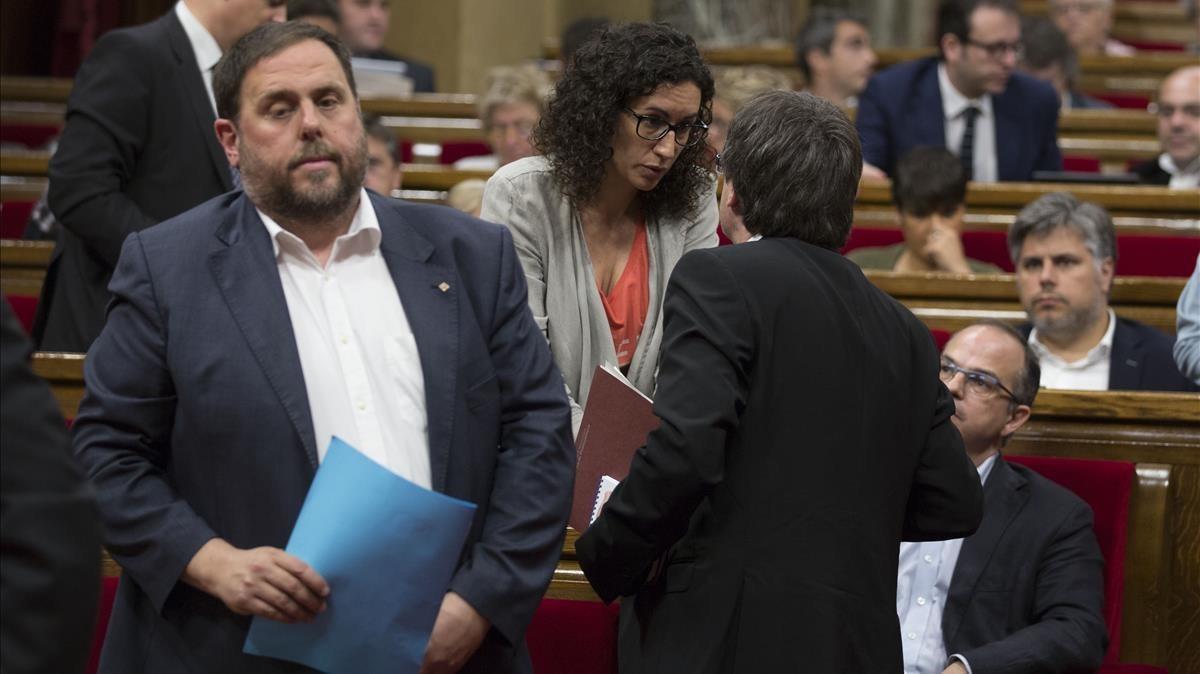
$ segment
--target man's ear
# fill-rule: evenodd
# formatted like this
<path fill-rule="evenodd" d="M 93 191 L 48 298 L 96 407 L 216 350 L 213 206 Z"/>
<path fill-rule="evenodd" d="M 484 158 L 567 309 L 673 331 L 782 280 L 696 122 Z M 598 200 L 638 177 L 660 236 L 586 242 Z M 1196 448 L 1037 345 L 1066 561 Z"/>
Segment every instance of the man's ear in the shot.
<path fill-rule="evenodd" d="M 1100 269 L 1102 291 L 1107 295 L 1111 294 L 1112 287 L 1115 273 L 1115 261 L 1110 257 L 1105 259 L 1101 262 Z"/>
<path fill-rule="evenodd" d="M 1005 438 L 1009 437 L 1027 422 L 1031 415 L 1031 409 L 1029 405 L 1019 405 L 1015 406 L 1009 420 L 1004 426 L 1001 431 L 1001 437 Z"/>
<path fill-rule="evenodd" d="M 743 215 L 741 210 L 740 201 L 732 184 L 726 179 L 723 185 L 721 198 L 726 208 L 740 219 Z"/>
<path fill-rule="evenodd" d="M 946 60 L 957 62 L 960 58 L 963 45 L 959 38 L 950 32 L 941 37 L 939 44 Z"/>
<path fill-rule="evenodd" d="M 214 122 L 214 130 L 218 140 L 227 157 L 229 164 L 233 167 L 239 167 L 238 136 L 238 132 L 237 127 L 232 120 L 220 118 Z"/>

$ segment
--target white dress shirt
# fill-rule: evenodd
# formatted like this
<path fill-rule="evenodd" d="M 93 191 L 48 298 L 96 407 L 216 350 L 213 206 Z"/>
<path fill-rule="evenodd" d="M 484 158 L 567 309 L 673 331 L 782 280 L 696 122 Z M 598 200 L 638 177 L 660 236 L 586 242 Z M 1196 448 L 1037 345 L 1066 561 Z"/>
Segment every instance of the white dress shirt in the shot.
<path fill-rule="evenodd" d="M 897 586 L 897 614 L 900 622 L 904 669 L 905 674 L 940 674 L 949 663 L 942 630 L 942 618 L 956 564 L 964 539 L 914 543 L 904 542 L 900 544 Z M 986 482 L 997 457 L 994 453 L 977 468 L 982 484 Z M 955 654 L 953 658 L 962 661 L 970 672 L 970 666 L 963 656 Z"/>
<path fill-rule="evenodd" d="M 213 110 L 216 115 L 216 106 L 213 88 L 213 69 L 222 56 L 222 50 L 215 39 L 181 0 L 175 4 L 175 12 L 189 40 Z"/>
<path fill-rule="evenodd" d="M 974 106 L 981 111 L 975 119 L 973 158 L 973 180 L 980 182 L 996 182 L 998 178 L 998 160 L 996 146 L 995 121 L 991 94 L 986 94 L 976 99 L 969 99 L 962 95 L 949 80 L 944 62 L 938 65 L 938 81 L 944 117 L 944 135 L 946 147 L 953 153 L 958 154 L 966 126 L 964 113 L 967 107 Z"/>
<path fill-rule="evenodd" d="M 1200 187 L 1200 158 L 1196 158 L 1190 163 L 1182 168 L 1178 166 L 1170 156 L 1164 152 L 1158 157 L 1158 164 L 1160 168 L 1171 176 L 1167 186 L 1172 189 L 1190 189 Z"/>
<path fill-rule="evenodd" d="M 1028 340 L 1031 348 L 1038 356 L 1041 368 L 1040 386 L 1044 388 L 1101 391 L 1108 390 L 1111 365 L 1111 353 L 1116 321 L 1115 312 L 1110 308 L 1107 313 L 1108 327 L 1100 341 L 1082 358 L 1073 362 L 1068 362 L 1054 354 L 1040 341 L 1036 327 L 1032 330 Z"/>
<path fill-rule="evenodd" d="M 380 249 L 381 229 L 365 189 L 361 191 L 359 207 L 347 233 L 335 239 L 327 266 L 323 268 L 302 240 L 259 211 L 273 242 L 278 269 L 296 342 L 314 426 L 319 460 L 323 460 L 331 438 L 336 435 L 391 471 L 428 489 L 431 484 L 427 416 L 423 371 L 416 343 L 397 290 Z"/>

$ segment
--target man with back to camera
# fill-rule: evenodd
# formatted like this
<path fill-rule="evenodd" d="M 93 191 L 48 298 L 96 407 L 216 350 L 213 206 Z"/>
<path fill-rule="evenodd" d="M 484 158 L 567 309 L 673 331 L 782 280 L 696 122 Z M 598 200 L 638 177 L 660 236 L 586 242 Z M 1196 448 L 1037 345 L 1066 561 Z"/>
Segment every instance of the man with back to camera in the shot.
<path fill-rule="evenodd" d="M 581 567 L 604 602 L 624 595 L 619 653 L 623 672 L 900 671 L 901 657 L 895 603 L 896 553 L 899 540 L 935 540 L 969 535 L 979 522 L 982 490 L 952 422 L 953 400 L 937 377 L 938 355 L 927 329 L 909 311 L 873 286 L 854 264 L 837 253 L 850 230 L 861 165 L 856 133 L 837 107 L 810 94 L 774 91 L 755 98 L 735 116 L 726 147 L 721 219 L 737 219 L 755 236 L 745 244 L 688 253 L 675 268 L 665 297 L 663 354 L 654 409 L 661 420 L 600 515 L 576 543 Z"/>
<path fill-rule="evenodd" d="M 893 200 L 904 241 L 895 245 L 858 248 L 847 253 L 847 257 L 863 268 L 903 272 L 942 272 L 963 274 L 980 273 L 1001 273 L 1001 269 L 993 264 L 965 257 L 961 235 L 966 207 L 967 178 L 960 161 L 944 147 L 925 146 L 914 148 L 900 161 L 892 181 Z"/>
<path fill-rule="evenodd" d="M 1192 189 L 1200 187 L 1200 66 L 1189 66 L 1174 71 L 1163 80 L 1152 108 L 1157 118 L 1157 135 L 1162 151 L 1159 156 L 1135 167 L 1134 171 L 1143 183 L 1161 185 L 1176 189 Z"/>
<path fill-rule="evenodd" d="M 1109 306 L 1117 256 L 1116 236 L 1111 217 L 1100 205 L 1080 201 L 1067 192 L 1045 194 L 1021 210 L 1008 232 L 1008 246 L 1016 271 L 1017 295 L 1031 322 L 1020 327 L 1041 361 L 1041 385 L 1046 388 L 1090 390 L 1192 391 L 1198 389 L 1177 370 L 1172 354 L 1174 337 L 1136 321 L 1118 317 Z"/>
<path fill-rule="evenodd" d="M 230 162 L 240 169 L 245 190 L 218 197 L 162 225 L 128 237 L 110 287 L 115 295 L 107 323 L 86 360 L 86 392 L 74 425 L 74 447 L 98 494 L 107 547 L 123 570 L 101 661 L 103 672 L 300 672 L 303 666 L 241 653 L 251 615 L 288 622 L 309 620 L 339 593 L 304 562 L 283 551 L 318 465 L 335 434 L 383 466 L 423 487 L 478 504 L 471 529 L 438 615 L 425 656 L 426 672 L 529 672 L 523 636 L 560 556 L 574 465 L 569 408 L 547 345 L 528 311 L 525 280 L 508 231 L 447 209 L 387 199 L 363 189 L 367 148 L 348 52 L 333 36 L 312 25 L 292 22 L 261 27 L 240 40 L 222 60 L 214 77 L 220 116 L 215 128 Z"/>
<path fill-rule="evenodd" d="M 871 46 L 871 37 L 866 20 L 861 16 L 844 10 L 816 7 L 811 10 L 809 17 L 797 36 L 796 45 L 796 62 L 805 78 L 805 91 L 826 99 L 838 106 L 849 108 L 857 105 L 857 98 L 865 88 L 878 58 Z"/>
<path fill-rule="evenodd" d="M 404 75 L 412 80 L 414 93 L 431 93 L 435 91 L 434 72 L 430 66 L 420 62 L 395 55 L 384 47 L 390 20 L 390 0 L 338 0 L 341 14 L 340 36 L 355 57 L 395 62 L 404 64 Z"/>
<path fill-rule="evenodd" d="M 940 373 L 955 401 L 954 423 L 984 486 L 983 519 L 977 532 L 966 539 L 900 544 L 897 602 L 906 674 L 987 674 L 991 672 L 1026 673 L 1094 671 L 1101 663 L 1108 640 L 1103 611 L 1103 561 L 1093 530 L 1091 508 L 1073 493 L 1022 466 L 1005 460 L 1001 451 L 1013 434 L 1029 419 L 1039 380 L 1038 359 L 1020 333 L 1005 323 L 987 321 L 964 328 L 953 336 L 942 353 Z M 1005 588 L 1002 596 L 991 588 Z"/>
<path fill-rule="evenodd" d="M 941 0 L 936 31 L 940 55 L 899 64 L 876 74 L 859 100 L 856 124 L 860 133 L 867 177 L 883 177 L 892 173 L 896 164 L 913 146 L 942 145 L 959 155 L 970 180 L 985 182 L 1031 180 L 1035 170 L 1058 171 L 1063 167 L 1057 144 L 1058 96 L 1049 85 L 1014 71 L 1022 49 L 1020 18 L 1015 0 Z"/>
<path fill-rule="evenodd" d="M 234 187 L 234 178 L 212 131 L 217 109 L 212 91 L 212 70 L 224 51 L 259 23 L 284 19 L 284 0 L 180 0 L 171 11 L 154 21 L 140 26 L 115 30 L 103 35 L 80 68 L 69 99 L 64 130 L 49 167 L 49 207 L 62 226 L 44 282 L 32 337 L 40 350 L 85 352 L 101 330 L 110 296 L 106 288 L 126 236 L 174 216 Z"/>

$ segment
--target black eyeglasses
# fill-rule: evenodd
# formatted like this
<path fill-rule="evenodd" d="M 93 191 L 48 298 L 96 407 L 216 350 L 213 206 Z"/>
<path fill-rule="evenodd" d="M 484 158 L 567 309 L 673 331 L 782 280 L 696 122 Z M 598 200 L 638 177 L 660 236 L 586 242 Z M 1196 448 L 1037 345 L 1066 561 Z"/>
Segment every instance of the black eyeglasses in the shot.
<path fill-rule="evenodd" d="M 699 142 L 706 136 L 708 126 L 701 122 L 689 122 L 677 124 L 672 124 L 658 116 L 640 114 L 628 108 L 623 109 L 637 119 L 636 133 L 640 138 L 650 141 L 659 141 L 670 132 L 674 132 L 674 138 L 677 145 L 686 147 L 694 145 Z"/>
<path fill-rule="evenodd" d="M 976 41 L 968 37 L 965 44 L 975 46 L 984 51 L 989 58 L 997 60 L 1003 57 L 1006 53 L 1011 52 L 1018 61 L 1023 57 L 1025 47 L 1023 43 L 1019 41 L 1015 42 L 999 42 L 985 43 Z"/>
<path fill-rule="evenodd" d="M 1177 111 L 1182 112 L 1184 116 L 1194 119 L 1200 119 L 1200 104 L 1194 103 L 1188 103 L 1181 105 L 1174 105 L 1167 103 L 1154 102 L 1149 104 L 1147 108 L 1148 112 L 1164 119 L 1172 119 Z"/>
<path fill-rule="evenodd" d="M 940 361 L 939 376 L 944 383 L 948 383 L 959 373 L 963 374 L 966 379 L 966 388 L 972 395 L 982 398 L 989 398 L 1001 392 L 1005 394 L 1014 402 L 1018 402 L 1016 396 L 1000 382 L 998 378 L 988 373 L 963 368 L 950 361 L 944 359 Z"/>

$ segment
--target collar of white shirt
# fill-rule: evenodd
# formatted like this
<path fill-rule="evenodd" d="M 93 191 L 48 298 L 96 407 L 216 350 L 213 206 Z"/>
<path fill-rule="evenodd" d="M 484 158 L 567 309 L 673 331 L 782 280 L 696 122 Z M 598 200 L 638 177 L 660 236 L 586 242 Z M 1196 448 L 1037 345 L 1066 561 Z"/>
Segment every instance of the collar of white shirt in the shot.
<path fill-rule="evenodd" d="M 982 484 L 986 484 L 986 482 L 998 455 L 994 453 L 986 459 L 983 463 L 976 467 Z"/>
<path fill-rule="evenodd" d="M 1179 167 L 1169 155 L 1164 152 L 1158 157 L 1158 164 L 1160 168 L 1171 176 L 1168 186 L 1172 188 L 1191 188 L 1200 187 L 1200 156 L 1184 167 Z"/>
<path fill-rule="evenodd" d="M 365 189 L 360 189 L 359 204 L 347 232 L 336 239 L 329 260 L 333 262 L 352 254 L 373 254 L 380 246 L 382 234 L 376 213 Z M 267 214 L 256 208 L 259 215 L 271 238 L 274 254 L 277 260 L 284 254 L 295 256 L 319 267 L 321 267 L 309 248 L 299 237 L 283 228 Z"/>
<path fill-rule="evenodd" d="M 746 243 L 757 241 L 761 240 L 763 238 L 761 234 L 756 234 L 747 239 Z"/>
<path fill-rule="evenodd" d="M 974 106 L 980 109 L 980 118 L 990 118 L 992 114 L 992 98 L 990 94 L 984 94 L 981 98 L 969 99 L 958 91 L 948 77 L 944 63 L 938 63 L 938 83 L 942 101 L 944 117 L 947 121 L 958 118 L 968 106 Z"/>
<path fill-rule="evenodd" d="M 203 72 L 211 70 L 221 58 L 223 52 L 215 39 L 188 8 L 184 2 L 181 0 L 175 4 L 175 11 L 192 47 L 199 69 Z"/>
<path fill-rule="evenodd" d="M 1059 369 L 1080 370 L 1090 367 L 1109 358 L 1111 351 L 1115 331 L 1116 319 L 1114 311 L 1109 307 L 1108 312 L 1108 326 L 1101 340 L 1081 359 L 1069 363 L 1053 353 L 1041 342 L 1036 327 L 1032 330 L 1029 339 L 1029 344 L 1043 363 L 1049 362 Z"/>

